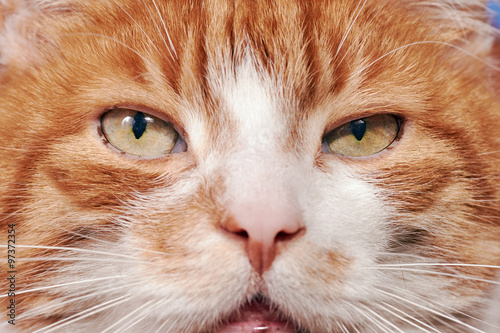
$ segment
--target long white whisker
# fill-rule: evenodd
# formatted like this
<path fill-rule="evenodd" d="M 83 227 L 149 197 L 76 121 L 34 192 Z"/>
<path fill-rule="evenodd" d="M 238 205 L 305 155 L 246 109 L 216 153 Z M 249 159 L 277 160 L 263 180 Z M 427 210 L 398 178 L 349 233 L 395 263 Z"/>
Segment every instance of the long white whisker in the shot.
<path fill-rule="evenodd" d="M 107 301 L 78 313 L 56 323 L 50 325 L 42 329 L 38 330 L 32 333 L 48 333 L 88 317 L 105 310 L 116 306 L 120 304 L 130 300 L 132 297 L 124 295 L 109 301 Z"/>
<path fill-rule="evenodd" d="M 144 1 L 145 0 L 141 0 L 149 15 L 158 32 L 159 36 L 161 36 L 162 39 L 164 44 L 170 55 L 171 59 L 174 59 L 174 57 L 170 48 L 167 44 L 167 43 L 162 33 L 160 28 L 156 22 L 156 21 L 153 15 L 148 6 Z M 161 15 L 160 14 L 160 19 L 162 19 Z"/>
<path fill-rule="evenodd" d="M 137 319 L 129 324 L 128 323 L 128 328 L 132 328 L 133 327 L 148 317 L 148 314 L 144 314 Z"/>
<path fill-rule="evenodd" d="M 433 44 L 447 46 L 456 49 L 481 62 L 485 64 L 489 67 L 495 70 L 500 71 L 500 67 L 498 67 L 492 64 L 487 62 L 481 58 L 474 54 L 464 49 L 450 43 L 443 42 L 439 41 L 421 41 L 419 42 L 415 42 L 404 45 L 397 48 L 389 52 L 378 58 L 366 66 L 357 71 L 353 76 L 357 76 L 370 67 L 379 61 L 392 54 L 402 49 L 407 48 L 411 46 L 427 44 Z"/>
<path fill-rule="evenodd" d="M 80 296 L 76 297 L 73 296 L 68 298 L 67 300 L 63 301 L 58 300 L 57 304 L 47 305 L 42 306 L 44 307 L 39 307 L 35 309 L 25 312 L 18 317 L 21 321 L 22 319 L 30 317 L 30 311 L 37 313 L 41 311 L 46 312 L 52 309 L 56 309 L 67 304 L 74 304 L 74 303 L 82 300 L 89 299 L 96 297 L 96 294 L 98 292 L 100 293 L 101 289 L 100 287 L 96 287 L 93 291 L 97 292 L 96 293 L 90 294 Z M 105 289 L 108 294 L 109 293 L 122 289 L 131 287 L 137 285 L 143 284 L 145 279 L 141 279 L 140 281 L 132 283 L 117 286 L 117 287 Z"/>
<path fill-rule="evenodd" d="M 137 259 L 132 256 L 109 252 L 91 250 L 80 248 L 66 247 L 50 246 L 28 245 L 16 245 L 16 247 L 20 248 L 35 249 L 56 250 L 71 251 L 85 253 L 104 255 L 111 256 L 119 257 L 129 259 Z M 3 245 L 3 243 L 0 247 L 8 247 L 8 245 Z"/>
<path fill-rule="evenodd" d="M 168 49 L 171 56 L 173 58 L 171 52 L 172 50 L 177 58 L 177 54 L 173 44 L 169 33 L 164 20 L 160 12 L 156 2 L 155 0 L 152 0 L 153 3 L 160 19 L 163 25 L 165 33 L 167 36 L 170 46 Z"/>
<path fill-rule="evenodd" d="M 382 332 L 386 332 L 391 333 L 388 327 L 381 323 L 379 319 L 373 317 L 364 311 L 357 307 L 353 307 L 358 313 L 368 320 L 369 320 L 370 323 L 378 327 Z"/>
<path fill-rule="evenodd" d="M 396 330 L 397 332 L 404 333 L 404 332 L 392 323 L 385 318 L 380 315 L 373 310 L 366 306 L 364 306 L 365 309 L 380 320 Z"/>
<path fill-rule="evenodd" d="M 98 262 L 121 263 L 141 263 L 154 264 L 150 261 L 134 260 L 119 260 L 115 259 L 97 258 L 84 258 L 62 257 L 22 257 L 17 259 L 17 261 L 22 262 L 22 261 L 26 262 L 41 261 L 54 261 L 79 262 L 83 261 Z"/>
<path fill-rule="evenodd" d="M 449 273 L 439 272 L 428 270 L 423 270 L 398 267 L 394 266 L 396 267 L 378 267 L 375 269 L 380 270 L 403 271 L 419 273 L 432 275 L 447 276 L 463 279 L 481 282 L 485 282 L 490 284 L 499 285 L 500 285 L 500 282 L 496 281 L 477 278 L 460 274 Z"/>
<path fill-rule="evenodd" d="M 500 326 L 495 325 L 479 319 L 475 317 L 468 314 L 436 301 L 422 295 L 419 295 L 412 292 L 408 290 L 395 287 L 394 289 L 400 290 L 400 291 L 405 293 L 406 294 L 410 294 L 415 297 L 422 299 L 439 307 L 440 308 L 446 309 L 458 314 L 476 321 L 477 322 L 500 330 Z"/>
<path fill-rule="evenodd" d="M 383 302 L 384 306 L 380 304 L 376 305 L 378 306 L 385 311 L 389 313 L 414 327 L 424 331 L 428 333 L 432 332 L 424 328 L 425 327 L 437 333 L 441 333 L 438 330 L 412 316 L 411 316 L 403 311 L 394 307 L 387 303 Z M 402 314 L 400 315 L 399 315 L 390 310 L 391 309 Z M 413 321 L 410 320 L 402 316 L 410 317 Z M 422 326 L 420 326 L 414 323 L 416 322 L 421 325 Z"/>
<path fill-rule="evenodd" d="M 500 153 L 500 150 L 496 150 L 498 151 L 493 151 L 477 154 L 480 156 L 492 154 L 495 154 Z"/>
<path fill-rule="evenodd" d="M 91 279 L 76 281 L 65 283 L 49 286 L 42 287 L 16 292 L 17 295 L 22 294 L 38 291 L 52 289 L 66 286 L 93 282 L 119 278 L 123 277 L 123 275 L 116 275 L 118 276 L 114 276 L 99 278 Z M 7 295 L 0 295 L 0 299 L 1 298 L 7 297 Z"/>
<path fill-rule="evenodd" d="M 112 332 L 111 331 L 115 328 L 119 326 L 119 325 L 126 324 L 132 316 L 143 309 L 148 307 L 153 301 L 150 300 L 134 310 L 130 312 L 119 320 L 114 323 L 106 329 L 100 333 Z"/>
<path fill-rule="evenodd" d="M 158 329 L 155 333 L 161 333 L 164 328 L 168 325 L 168 321 L 165 321 Z"/>
<path fill-rule="evenodd" d="M 161 56 L 161 53 L 159 49 L 157 47 L 154 42 L 150 37 L 143 29 L 139 23 L 130 15 L 128 11 L 119 4 L 118 1 L 114 0 L 115 4 L 119 6 L 130 18 L 139 28 L 146 38 L 147 38 L 151 45 L 155 48 L 159 55 L 160 54 Z"/>
<path fill-rule="evenodd" d="M 445 326 L 453 331 L 453 332 L 458 333 L 469 333 L 469 332 L 464 330 L 463 328 L 457 327 L 446 321 L 440 318 L 433 318 L 442 325 Z M 483 333 L 485 333 L 484 331 Z"/>
<path fill-rule="evenodd" d="M 77 236 L 82 237 L 106 245 L 115 245 L 115 243 L 101 239 L 93 237 L 87 235 L 83 235 L 76 232 L 71 233 Z M 151 253 L 160 254 L 164 256 L 171 256 L 171 254 L 164 252 L 160 251 L 156 251 L 147 249 L 141 248 L 141 251 L 144 252 Z M 132 255 L 131 258 L 133 258 Z M 146 261 L 141 261 L 144 262 Z"/>
<path fill-rule="evenodd" d="M 439 316 L 449 320 L 464 327 L 466 327 L 476 332 L 483 333 L 485 333 L 483 331 L 465 323 L 452 316 L 446 314 L 432 309 L 427 306 L 422 305 L 409 300 L 397 295 L 383 290 L 379 288 L 377 288 L 378 291 L 394 299 L 397 299 L 404 302 L 432 313 Z"/>
<path fill-rule="evenodd" d="M 161 306 L 168 302 L 169 301 L 165 299 L 161 299 L 155 303 L 152 307 L 153 309 L 157 309 Z M 147 313 L 138 318 L 138 319 L 130 324 L 130 327 L 132 327 L 136 325 L 143 320 L 148 317 Z M 166 322 L 160 326 L 160 332 L 162 327 L 163 328 Z"/>
<path fill-rule="evenodd" d="M 346 328 L 344 324 L 340 324 L 340 327 L 342 331 L 342 333 L 349 333 L 348 329 Z"/>
<path fill-rule="evenodd" d="M 354 18 L 350 24 L 346 32 L 343 36 L 338 47 L 333 59 L 336 59 L 337 56 L 351 30 L 354 25 L 367 2 L 367 0 L 365 0 L 362 5 L 361 7 L 356 14 Z M 357 7 L 355 8 L 357 9 L 359 5 L 360 2 L 359 2 Z"/>
<path fill-rule="evenodd" d="M 462 267 L 470 267 L 489 268 L 500 269 L 500 266 L 492 265 L 469 264 L 453 263 L 403 263 L 401 264 L 379 264 L 372 266 L 375 267 L 405 267 L 418 266 L 441 266 Z"/>
<path fill-rule="evenodd" d="M 353 327 L 353 329 L 354 329 L 356 333 L 361 333 L 358 329 L 357 327 Z"/>

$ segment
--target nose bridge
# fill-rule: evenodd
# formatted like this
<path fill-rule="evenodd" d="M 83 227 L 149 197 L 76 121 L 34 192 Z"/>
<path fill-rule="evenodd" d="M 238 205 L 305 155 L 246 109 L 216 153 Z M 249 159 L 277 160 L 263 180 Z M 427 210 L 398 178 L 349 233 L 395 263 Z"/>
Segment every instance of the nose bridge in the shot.
<path fill-rule="evenodd" d="M 283 200 L 283 198 L 269 197 L 261 197 L 260 199 L 244 202 L 233 203 L 228 209 L 231 216 L 232 225 L 231 230 L 239 231 L 240 230 L 245 232 L 253 243 L 257 243 L 265 249 L 272 247 L 276 241 L 276 238 L 280 235 L 292 234 L 296 232 L 300 226 L 300 220 L 299 213 L 296 206 L 292 204 L 291 200 Z"/>
<path fill-rule="evenodd" d="M 267 154 L 263 152 L 257 155 L 247 152 L 245 154 L 234 157 L 229 165 L 228 171 L 226 175 L 228 196 L 227 211 L 226 219 L 222 223 L 223 228 L 237 235 L 244 240 L 250 262 L 256 271 L 262 273 L 270 267 L 275 258 L 277 244 L 297 234 L 302 228 L 300 214 L 296 200 L 292 174 L 284 158 L 277 154 Z"/>
<path fill-rule="evenodd" d="M 230 197 L 231 206 L 250 207 L 251 205 L 254 212 L 258 211 L 257 207 L 263 208 L 272 204 L 277 209 L 289 205 L 294 201 L 294 191 L 293 189 L 294 181 L 290 165 L 283 153 L 251 149 L 235 154 L 227 165 L 226 172 L 226 188 Z"/>
<path fill-rule="evenodd" d="M 269 267 L 274 260 L 277 244 L 290 239 L 301 229 L 299 211 L 296 204 L 296 191 L 294 191 L 294 177 L 288 162 L 291 156 L 283 151 L 290 126 L 283 112 L 288 105 L 282 97 L 281 86 L 275 76 L 259 64 L 257 60 L 248 49 L 247 54 L 238 65 L 234 75 L 225 75 L 223 80 L 218 81 L 224 108 L 230 118 L 234 121 L 232 141 L 225 142 L 229 148 L 223 154 L 225 164 L 220 165 L 225 183 L 225 217 L 221 223 L 221 227 L 244 242 L 250 262 L 256 271 L 261 273 Z"/>

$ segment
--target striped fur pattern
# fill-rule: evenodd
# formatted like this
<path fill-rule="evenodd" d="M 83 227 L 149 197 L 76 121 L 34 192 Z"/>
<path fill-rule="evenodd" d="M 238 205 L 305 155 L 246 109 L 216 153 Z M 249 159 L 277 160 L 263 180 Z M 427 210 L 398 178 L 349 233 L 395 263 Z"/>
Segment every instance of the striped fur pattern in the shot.
<path fill-rule="evenodd" d="M 488 24 L 484 2 L 476 0 L 233 0 L 0 0 L 0 232 L 3 260 L 6 256 L 8 225 L 16 225 L 16 326 L 8 324 L 3 313 L 0 332 L 220 332 L 245 304 L 262 298 L 292 331 L 304 333 L 391 332 L 500 332 L 497 278 L 500 273 L 500 111 L 497 62 L 492 51 L 495 31 Z M 112 149 L 102 134 L 100 120 L 105 111 L 121 106 L 148 113 L 171 123 L 185 142 L 187 150 L 152 159 L 132 157 Z M 323 151 L 323 136 L 347 121 L 387 112 L 401 118 L 401 130 L 395 142 L 384 151 L 368 157 L 350 158 Z M 253 216 L 257 219 L 297 221 L 301 232 L 276 242 L 272 258 L 256 265 L 240 235 L 226 232 L 232 221 Z M 10 304 L 2 282 L 2 310 Z M 0 282 L 9 278 L 7 266 L 0 271 Z"/>

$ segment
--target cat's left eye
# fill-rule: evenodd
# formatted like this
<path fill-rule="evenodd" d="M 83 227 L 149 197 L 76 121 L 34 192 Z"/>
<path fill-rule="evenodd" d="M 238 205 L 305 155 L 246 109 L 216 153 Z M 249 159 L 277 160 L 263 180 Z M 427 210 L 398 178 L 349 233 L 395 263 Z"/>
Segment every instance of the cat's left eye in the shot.
<path fill-rule="evenodd" d="M 177 144 L 181 139 L 177 131 L 167 122 L 157 117 L 142 112 L 129 109 L 117 108 L 107 112 L 102 116 L 101 123 L 102 131 L 108 142 L 117 149 L 123 152 L 140 157 L 160 157 L 172 153 Z"/>
<path fill-rule="evenodd" d="M 400 123 L 398 118 L 389 114 L 379 114 L 372 116 L 355 120 L 344 124 L 336 128 L 324 137 L 324 148 L 331 152 L 350 157 L 360 157 L 373 155 L 387 148 L 395 140 L 398 135 L 400 127 Z"/>

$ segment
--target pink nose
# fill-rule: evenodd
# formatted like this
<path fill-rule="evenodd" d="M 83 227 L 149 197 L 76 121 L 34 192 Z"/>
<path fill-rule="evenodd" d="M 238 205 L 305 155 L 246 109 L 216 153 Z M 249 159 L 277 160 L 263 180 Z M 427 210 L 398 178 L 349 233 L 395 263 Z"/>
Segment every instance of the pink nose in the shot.
<path fill-rule="evenodd" d="M 271 266 L 276 256 L 276 248 L 278 244 L 287 242 L 302 233 L 303 228 L 296 213 L 288 207 L 281 207 L 270 205 L 263 206 L 258 204 L 251 205 L 243 205 L 231 210 L 231 212 L 228 216 L 222 223 L 222 227 L 245 242 L 246 249 L 249 260 L 254 269 L 261 274 L 268 270 Z"/>

